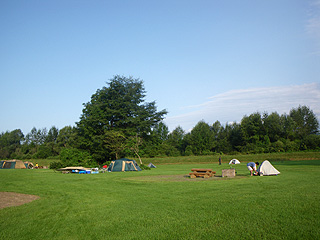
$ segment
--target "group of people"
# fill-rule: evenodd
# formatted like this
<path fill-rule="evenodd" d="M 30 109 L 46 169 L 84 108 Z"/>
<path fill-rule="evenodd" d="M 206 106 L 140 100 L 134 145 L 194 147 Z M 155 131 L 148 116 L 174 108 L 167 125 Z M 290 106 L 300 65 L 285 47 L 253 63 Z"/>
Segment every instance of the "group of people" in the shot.
<path fill-rule="evenodd" d="M 259 162 L 249 162 L 247 165 L 247 167 L 250 172 L 251 176 L 256 175 L 258 175 L 257 166 L 258 168 Z M 220 166 L 222 162 L 221 157 L 220 155 L 219 157 L 219 164 Z"/>

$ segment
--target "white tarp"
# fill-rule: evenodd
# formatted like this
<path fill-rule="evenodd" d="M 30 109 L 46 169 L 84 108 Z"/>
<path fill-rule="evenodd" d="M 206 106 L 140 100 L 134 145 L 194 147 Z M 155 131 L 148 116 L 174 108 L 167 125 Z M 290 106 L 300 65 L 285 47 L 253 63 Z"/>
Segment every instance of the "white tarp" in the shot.
<path fill-rule="evenodd" d="M 232 159 L 229 163 L 230 164 L 240 164 L 240 161 L 236 159 Z"/>
<path fill-rule="evenodd" d="M 262 175 L 277 175 L 281 173 L 275 168 L 273 166 L 268 160 L 264 160 L 266 161 L 263 161 L 258 170 L 259 174 Z"/>

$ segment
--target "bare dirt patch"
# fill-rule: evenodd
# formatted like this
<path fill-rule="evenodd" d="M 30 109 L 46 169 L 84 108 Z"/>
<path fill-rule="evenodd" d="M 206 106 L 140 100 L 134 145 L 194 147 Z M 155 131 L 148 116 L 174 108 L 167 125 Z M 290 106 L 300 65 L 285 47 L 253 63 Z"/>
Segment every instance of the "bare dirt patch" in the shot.
<path fill-rule="evenodd" d="M 33 201 L 40 198 L 39 196 L 33 195 L 24 194 L 12 192 L 0 192 L 0 209 L 3 208 L 9 207 L 22 205 Z"/>

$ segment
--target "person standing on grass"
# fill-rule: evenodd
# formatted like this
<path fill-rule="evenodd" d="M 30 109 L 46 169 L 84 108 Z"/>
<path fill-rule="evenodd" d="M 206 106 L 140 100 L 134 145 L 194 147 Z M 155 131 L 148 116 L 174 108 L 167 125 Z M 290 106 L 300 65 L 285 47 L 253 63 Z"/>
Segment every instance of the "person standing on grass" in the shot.
<path fill-rule="evenodd" d="M 253 175 L 253 171 L 255 172 L 254 175 L 257 175 L 258 174 L 257 169 L 256 171 L 258 164 L 259 166 L 259 162 L 254 162 L 256 163 L 252 162 L 249 162 L 247 165 L 247 167 L 251 174 L 252 177 Z"/>
<path fill-rule="evenodd" d="M 219 165 L 221 165 L 221 156 L 219 156 Z"/>

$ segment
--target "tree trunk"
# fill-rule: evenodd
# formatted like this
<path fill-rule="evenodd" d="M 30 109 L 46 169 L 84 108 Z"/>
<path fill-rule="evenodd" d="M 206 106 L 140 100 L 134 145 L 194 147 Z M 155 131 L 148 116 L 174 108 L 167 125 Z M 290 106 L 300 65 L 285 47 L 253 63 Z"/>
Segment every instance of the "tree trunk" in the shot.
<path fill-rule="evenodd" d="M 141 165 L 142 164 L 143 164 L 140 156 L 136 150 L 134 150 L 135 153 L 138 157 Z"/>

